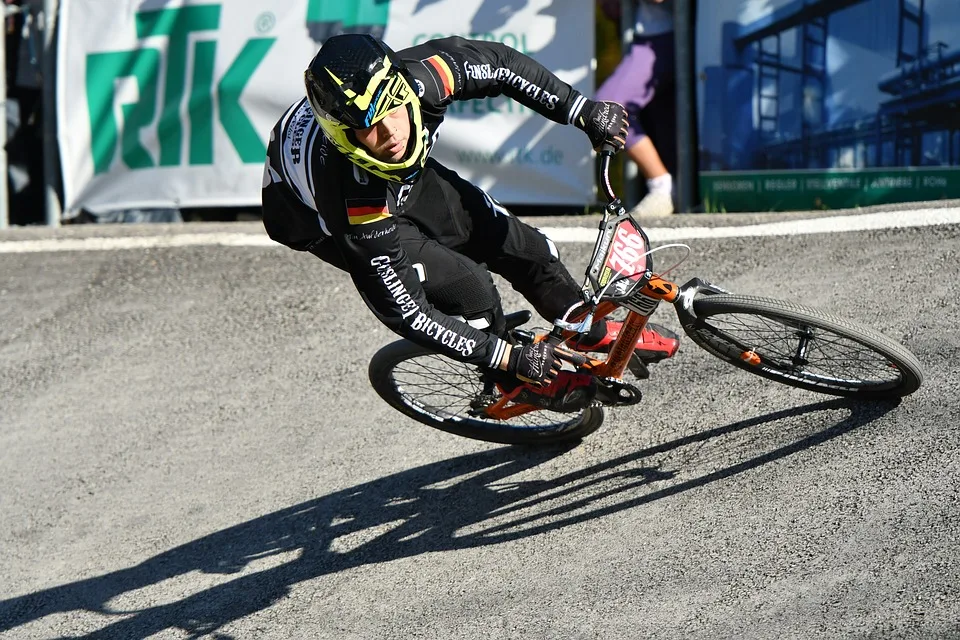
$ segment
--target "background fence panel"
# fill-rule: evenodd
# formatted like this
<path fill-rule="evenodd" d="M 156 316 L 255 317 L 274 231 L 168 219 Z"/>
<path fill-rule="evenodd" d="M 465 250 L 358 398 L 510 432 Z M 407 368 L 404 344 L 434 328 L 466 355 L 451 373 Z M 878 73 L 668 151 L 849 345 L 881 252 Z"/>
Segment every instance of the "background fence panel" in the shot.
<path fill-rule="evenodd" d="M 94 212 L 145 207 L 249 206 L 258 204 L 266 135 L 287 106 L 302 94 L 302 72 L 324 37 L 346 30 L 381 34 L 395 50 L 430 38 L 451 35 L 498 40 L 529 54 L 587 95 L 593 93 L 593 40 L 593 4 L 570 0 L 530 0 L 504 13 L 502 4 L 485 0 L 402 0 L 335 3 L 313 0 L 222 2 L 183 0 L 72 0 L 62 6 L 58 53 L 58 124 L 66 216 L 84 209 Z M 503 97 L 458 104 L 450 112 L 433 155 L 507 203 L 584 204 L 593 201 L 593 163 L 588 142 L 580 131 L 552 123 Z"/>

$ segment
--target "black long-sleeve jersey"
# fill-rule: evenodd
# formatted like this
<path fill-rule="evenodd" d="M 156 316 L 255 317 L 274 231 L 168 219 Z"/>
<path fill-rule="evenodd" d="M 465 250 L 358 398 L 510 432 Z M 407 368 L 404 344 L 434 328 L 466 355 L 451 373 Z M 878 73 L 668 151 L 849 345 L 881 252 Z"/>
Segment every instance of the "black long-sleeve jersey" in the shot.
<path fill-rule="evenodd" d="M 400 246 L 395 216 L 402 214 L 403 201 L 410 188 L 366 172 L 352 162 L 325 139 L 305 98 L 288 108 L 271 133 L 264 176 L 263 221 L 270 238 L 297 250 L 309 251 L 331 238 L 339 249 L 356 286 L 369 308 L 382 322 L 398 334 L 460 361 L 496 367 L 506 348 L 504 341 L 436 310 L 426 299 L 417 274 Z M 583 96 L 530 57 L 499 43 L 451 37 L 431 41 L 397 52 L 413 75 L 429 145 L 434 145 L 448 105 L 453 101 L 505 95 L 560 124 L 573 123 L 586 102 Z"/>

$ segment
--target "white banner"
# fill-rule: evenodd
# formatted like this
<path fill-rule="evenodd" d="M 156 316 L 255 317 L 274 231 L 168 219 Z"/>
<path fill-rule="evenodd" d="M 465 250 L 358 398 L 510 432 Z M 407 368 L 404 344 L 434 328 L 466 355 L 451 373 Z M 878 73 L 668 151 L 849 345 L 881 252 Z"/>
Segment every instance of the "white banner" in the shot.
<path fill-rule="evenodd" d="M 344 30 L 379 34 L 396 50 L 447 34 L 501 41 L 533 57 L 589 97 L 593 90 L 593 4 L 577 0 L 530 0 L 505 12 L 503 3 L 486 0 L 244 0 L 72 0 L 63 4 L 58 51 L 58 129 L 67 216 L 83 208 L 94 212 L 145 207 L 253 206 L 258 204 L 267 134 L 286 107 L 303 95 L 302 72 L 324 38 Z M 503 97 L 454 104 L 449 111 L 433 156 L 508 204 L 581 204 L 593 202 L 593 160 L 586 136 L 574 127 L 557 125 Z"/>

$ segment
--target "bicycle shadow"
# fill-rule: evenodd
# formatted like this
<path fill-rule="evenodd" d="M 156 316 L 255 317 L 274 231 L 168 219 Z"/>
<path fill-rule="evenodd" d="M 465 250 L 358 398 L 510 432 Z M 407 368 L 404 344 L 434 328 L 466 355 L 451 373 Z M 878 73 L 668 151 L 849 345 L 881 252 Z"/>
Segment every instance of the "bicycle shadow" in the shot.
<path fill-rule="evenodd" d="M 543 450 L 503 447 L 425 465 L 283 509 L 176 547 L 127 569 L 0 601 L 0 633 L 56 613 L 83 612 L 126 615 L 86 637 L 146 637 L 171 628 L 200 636 L 270 606 L 302 581 L 359 567 L 427 553 L 492 545 L 557 529 L 636 507 L 744 472 L 836 438 L 881 417 L 895 405 L 858 406 L 842 400 L 829 400 L 755 417 L 663 443 L 547 480 L 529 481 L 507 480 L 566 453 L 572 447 Z M 657 455 L 745 433 L 751 428 L 836 409 L 850 409 L 847 417 L 822 430 L 794 437 L 777 426 L 777 432 L 792 441 L 718 470 L 669 485 L 676 474 L 648 463 Z M 175 601 L 137 610 L 124 610 L 111 600 L 191 572 L 227 575 L 243 572 L 253 562 L 298 551 L 296 559 L 259 571 L 248 573 Z M 662 488 L 640 492 L 653 482 L 666 482 Z"/>

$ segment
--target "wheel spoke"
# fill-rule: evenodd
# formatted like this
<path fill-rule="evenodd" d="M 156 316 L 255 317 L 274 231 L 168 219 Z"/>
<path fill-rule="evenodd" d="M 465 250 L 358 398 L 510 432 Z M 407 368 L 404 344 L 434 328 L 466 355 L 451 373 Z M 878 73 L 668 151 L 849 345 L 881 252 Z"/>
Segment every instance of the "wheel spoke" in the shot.
<path fill-rule="evenodd" d="M 542 410 L 524 414 L 505 421 L 487 419 L 469 414 L 471 403 L 483 392 L 483 379 L 478 367 L 431 354 L 407 359 L 396 365 L 392 373 L 393 382 L 405 402 L 441 416 L 487 422 L 493 427 L 511 427 L 534 429 L 559 429 L 578 421 L 580 414 L 565 414 Z"/>
<path fill-rule="evenodd" d="M 898 382 L 900 375 L 898 369 L 883 355 L 862 344 L 828 329 L 793 322 L 783 319 L 745 313 L 719 313 L 709 317 L 706 321 L 711 333 L 744 352 L 751 351 L 759 355 L 763 363 L 813 383 L 822 382 L 828 384 L 836 382 L 861 386 L 876 386 Z"/>

